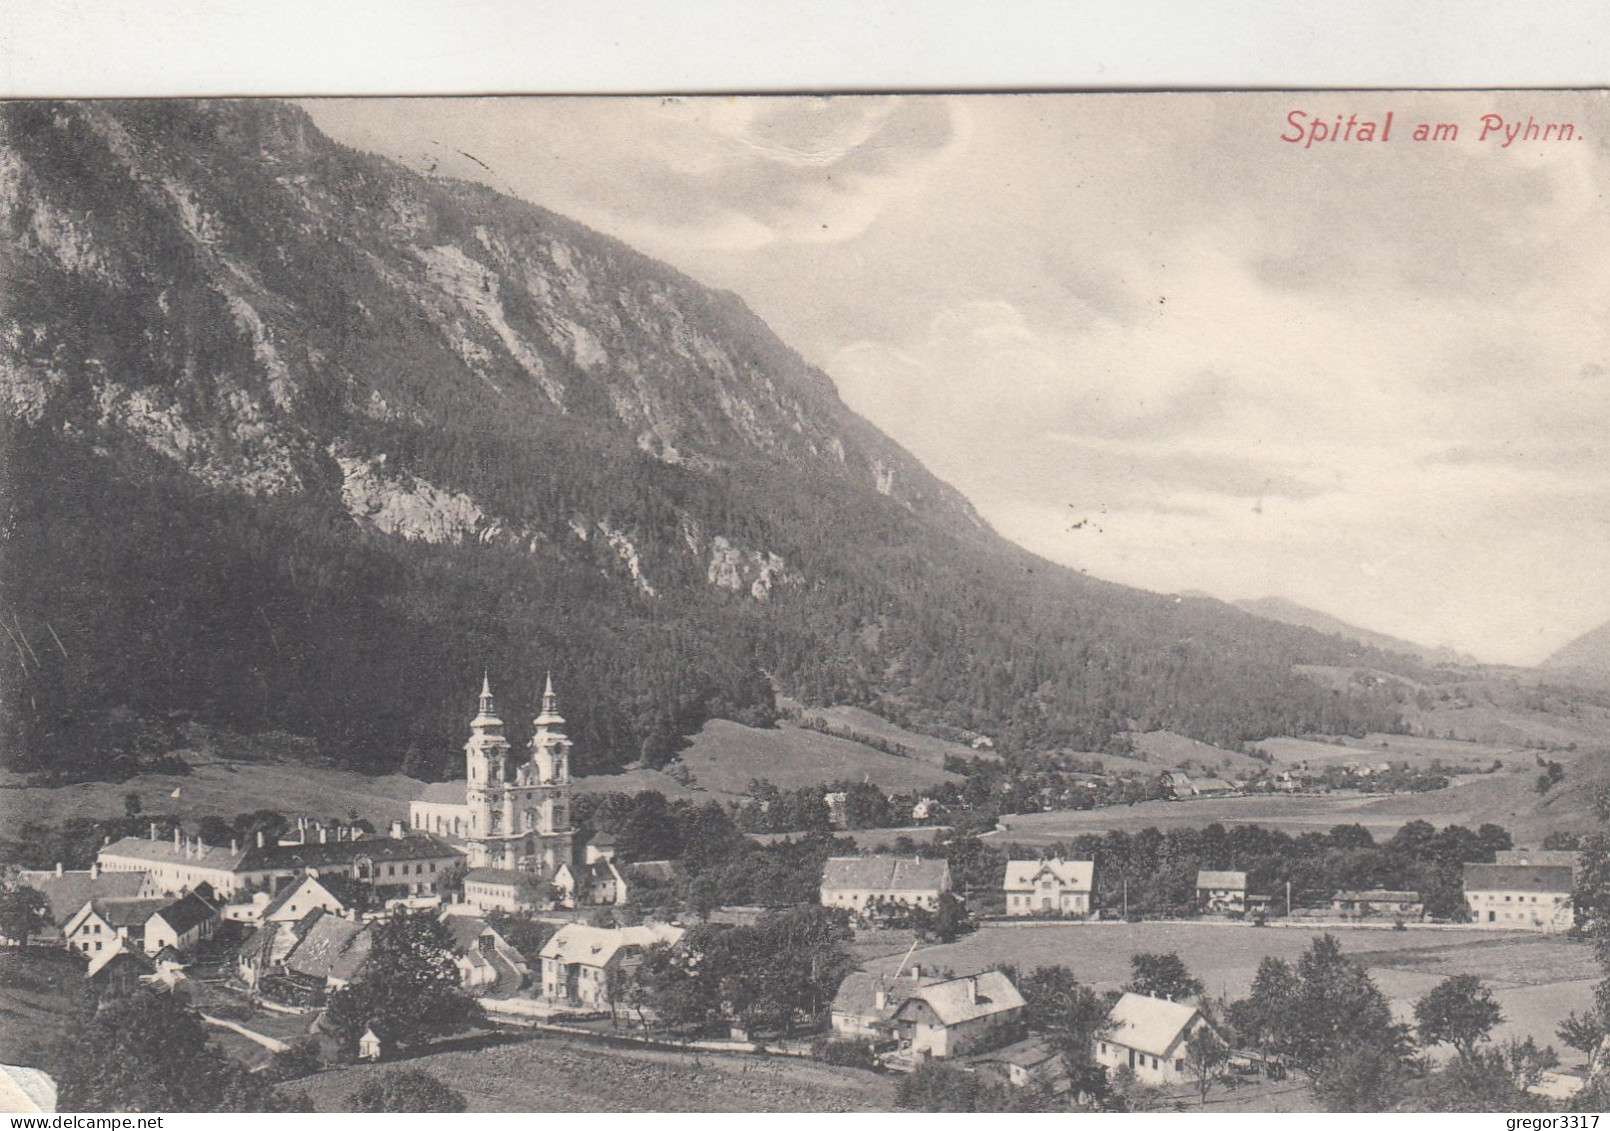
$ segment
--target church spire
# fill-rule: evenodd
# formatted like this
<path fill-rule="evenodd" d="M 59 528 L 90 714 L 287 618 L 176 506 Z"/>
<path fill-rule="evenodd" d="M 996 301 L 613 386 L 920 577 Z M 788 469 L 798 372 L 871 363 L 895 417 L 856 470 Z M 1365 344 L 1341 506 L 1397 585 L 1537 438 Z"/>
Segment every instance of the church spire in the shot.
<path fill-rule="evenodd" d="M 497 718 L 493 696 L 490 686 L 488 673 L 483 670 L 483 685 L 480 693 L 477 717 L 472 722 L 472 726 L 479 728 L 491 725 L 501 726 L 501 720 Z"/>
<path fill-rule="evenodd" d="M 537 726 L 542 727 L 561 725 L 566 721 L 558 714 L 557 699 L 550 670 L 547 674 L 541 709 L 539 716 L 535 721 Z"/>

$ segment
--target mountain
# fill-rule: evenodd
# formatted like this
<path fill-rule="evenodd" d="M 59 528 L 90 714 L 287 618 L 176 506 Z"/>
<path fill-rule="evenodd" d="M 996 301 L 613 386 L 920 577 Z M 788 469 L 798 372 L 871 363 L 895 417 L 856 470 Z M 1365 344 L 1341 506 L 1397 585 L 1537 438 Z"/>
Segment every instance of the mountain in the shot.
<path fill-rule="evenodd" d="M 1539 666 L 1547 671 L 1574 672 L 1597 676 L 1610 676 L 1610 622 L 1580 636 L 1546 658 Z"/>
<path fill-rule="evenodd" d="M 1474 658 L 1445 647 L 1429 647 L 1359 627 L 1326 613 L 1306 607 L 1281 597 L 1264 597 L 1233 602 L 1236 607 L 1262 618 L 1345 638 L 1382 651 L 1404 654 L 1434 665 L 1474 665 L 1479 662 Z"/>
<path fill-rule="evenodd" d="M 1000 749 L 1101 745 L 1123 731 L 1166 729 L 1221 746 L 1276 733 L 1386 729 L 1398 716 L 1390 691 L 1330 692 L 1293 673 L 1298 663 L 1403 668 L 1408 660 L 1203 601 L 1186 601 L 1087 579 L 1000 540 L 962 497 L 841 402 L 831 381 L 776 338 L 740 301 L 551 212 L 474 185 L 422 176 L 326 139 L 299 109 L 267 101 L 0 104 L 0 407 L 1 601 L 0 731 L 7 767 L 68 775 L 127 773 L 162 753 L 185 722 L 298 740 L 305 757 L 372 771 L 450 764 L 483 669 L 490 669 L 507 719 L 529 716 L 545 669 L 555 671 L 583 773 L 663 762 L 711 717 L 767 726 L 779 692 L 808 705 L 854 705 L 929 734 L 991 734 Z"/>

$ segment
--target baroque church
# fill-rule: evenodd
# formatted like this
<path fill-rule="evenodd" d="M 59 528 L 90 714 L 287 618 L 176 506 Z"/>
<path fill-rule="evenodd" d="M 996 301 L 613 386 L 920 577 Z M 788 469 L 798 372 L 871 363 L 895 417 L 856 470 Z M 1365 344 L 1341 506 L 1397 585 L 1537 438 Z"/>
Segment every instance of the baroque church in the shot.
<path fill-rule="evenodd" d="M 550 674 L 531 740 L 516 757 L 497 714 L 489 682 L 485 679 L 465 750 L 466 780 L 438 783 L 410 805 L 411 827 L 450 838 L 463 845 L 469 868 L 531 872 L 548 879 L 573 859 L 571 815 L 570 742 L 561 729 L 566 721 L 560 716 Z"/>

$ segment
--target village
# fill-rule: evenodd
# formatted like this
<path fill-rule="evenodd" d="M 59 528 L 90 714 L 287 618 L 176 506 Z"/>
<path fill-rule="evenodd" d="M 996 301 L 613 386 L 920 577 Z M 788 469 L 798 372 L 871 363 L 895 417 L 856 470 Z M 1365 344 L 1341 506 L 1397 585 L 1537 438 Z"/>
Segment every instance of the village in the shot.
<path fill-rule="evenodd" d="M 147 994 L 172 996 L 273 1078 L 356 1062 L 388 1062 L 453 1047 L 454 1032 L 550 1033 L 738 1055 L 815 1059 L 840 1070 L 900 1073 L 910 1106 L 931 1105 L 964 1082 L 969 1103 L 1035 1109 L 1206 1105 L 1209 1095 L 1289 1095 L 1289 1074 L 1307 1063 L 1300 1034 L 1272 1035 L 1247 1022 L 1264 981 L 1292 968 L 1265 955 L 1246 1001 L 1213 996 L 1174 951 L 1128 950 L 1129 979 L 1100 992 L 1081 983 L 1093 933 L 1190 923 L 1195 929 L 1312 941 L 1298 966 L 1346 962 L 1329 931 L 1374 937 L 1571 937 L 1577 926 L 1581 853 L 1559 848 L 1515 848 L 1486 825 L 1451 866 L 1460 888 L 1457 907 L 1415 891 L 1339 885 L 1319 897 L 1258 884 L 1259 867 L 1196 868 L 1188 903 L 1160 912 L 1128 884 L 1098 883 L 1098 861 L 1045 852 L 995 858 L 963 836 L 872 852 L 823 832 L 815 844 L 771 846 L 815 870 L 774 899 L 744 904 L 686 883 L 694 845 L 677 858 L 644 859 L 608 829 L 577 828 L 564 725 L 550 676 L 526 752 L 515 754 L 486 681 L 465 747 L 465 779 L 433 786 L 387 829 L 302 816 L 220 843 L 153 819 L 144 835 L 106 839 L 88 868 L 21 869 L 7 878 L 5 930 L 14 949 L 82 962 L 83 991 L 99 1011 Z M 394 999 L 416 975 L 388 963 L 410 949 L 432 951 L 455 996 L 451 1022 L 422 1026 Z M 1516 1087 L 1539 1098 L 1566 1098 L 1584 1082 L 1584 1066 L 1562 1070 L 1551 1051 L 1528 1062 Z M 1005 942 L 993 961 L 955 963 L 947 946 L 986 933 Z M 1038 935 L 1057 959 L 1034 967 L 999 957 Z M 1481 1006 L 1492 997 L 1470 976 L 1456 990 Z M 1366 843 L 1339 827 L 1331 836 L 1355 853 Z"/>

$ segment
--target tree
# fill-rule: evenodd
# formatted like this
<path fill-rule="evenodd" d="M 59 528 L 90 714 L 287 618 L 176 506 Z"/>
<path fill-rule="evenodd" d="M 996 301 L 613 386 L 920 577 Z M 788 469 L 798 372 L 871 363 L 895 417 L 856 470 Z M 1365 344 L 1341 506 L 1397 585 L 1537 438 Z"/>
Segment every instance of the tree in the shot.
<path fill-rule="evenodd" d="M 142 810 L 142 802 L 141 795 L 135 791 L 130 791 L 124 794 L 123 801 L 125 816 L 131 818 L 138 816 Z"/>
<path fill-rule="evenodd" d="M 425 1071 L 391 1069 L 383 1072 L 348 1095 L 343 1106 L 348 1112 L 369 1113 L 462 1113 L 468 1109 L 463 1094 Z"/>
<path fill-rule="evenodd" d="M 1281 1049 L 1289 1023 L 1290 1010 L 1298 992 L 1298 981 L 1289 964 L 1282 959 L 1267 955 L 1261 960 L 1256 972 L 1249 997 L 1232 1003 L 1227 1011 L 1229 1024 L 1243 1044 L 1267 1052 L 1277 1052 Z"/>
<path fill-rule="evenodd" d="M 42 893 L 25 884 L 0 891 L 0 938 L 13 941 L 20 946 L 26 945 L 31 935 L 43 925 L 49 913 L 49 905 Z"/>
<path fill-rule="evenodd" d="M 637 794 L 618 834 L 620 854 L 628 861 L 674 859 L 682 854 L 681 830 L 663 795 L 653 791 L 645 791 Z"/>
<path fill-rule="evenodd" d="M 1199 1106 L 1205 1106 L 1205 1102 L 1213 1083 L 1217 1081 L 1229 1059 L 1229 1049 L 1211 1027 L 1204 1025 L 1187 1038 L 1185 1053 L 1186 1067 L 1196 1084 L 1199 1096 Z"/>
<path fill-rule="evenodd" d="M 1395 1106 L 1407 1082 L 1408 1074 L 1403 1057 L 1380 1043 L 1350 1040 L 1332 1045 L 1328 1060 L 1316 1069 L 1313 1079 L 1315 1097 L 1325 1110 L 1335 1112 L 1375 1112 L 1389 1110 Z"/>
<path fill-rule="evenodd" d="M 1106 1071 L 1094 1061 L 1096 1039 L 1107 1029 L 1108 1007 L 1103 997 L 1087 986 L 1081 985 L 1067 966 L 1038 967 L 1021 978 L 1009 968 L 1005 971 L 1013 980 L 1025 1000 L 1024 1023 L 1031 1031 L 1043 1033 L 1062 1056 L 1075 1092 L 1097 1106 L 1104 1106 L 1110 1094 Z"/>
<path fill-rule="evenodd" d="M 59 1083 L 59 1105 L 72 1110 L 112 1112 L 173 1111 L 182 1112 L 311 1110 L 304 1094 L 278 1092 L 264 1077 L 249 1072 L 211 1046 L 198 1016 L 172 994 L 156 994 L 142 990 L 98 1008 L 89 1007 L 69 1020 L 59 1044 L 49 1054 L 47 1067 Z"/>
<path fill-rule="evenodd" d="M 1393 1023 L 1390 1005 L 1362 967 L 1343 956 L 1338 939 L 1328 934 L 1315 938 L 1296 966 L 1296 983 L 1275 1050 L 1315 1081 L 1316 1087 L 1329 1076 L 1333 1097 L 1348 1094 L 1356 1083 L 1347 1079 L 1347 1073 L 1386 1072 L 1386 1065 L 1403 1063 L 1408 1055 L 1407 1035 L 1403 1026 Z"/>
<path fill-rule="evenodd" d="M 1471 1060 L 1477 1045 L 1488 1039 L 1492 1028 L 1502 1021 L 1502 1012 L 1491 993 L 1476 975 L 1464 974 L 1450 977 L 1432 989 L 1414 1005 L 1414 1010 L 1421 1044 L 1448 1043 L 1462 1059 Z"/>
<path fill-rule="evenodd" d="M 1163 953 L 1137 953 L 1131 957 L 1132 980 L 1124 987 L 1126 991 L 1180 1002 L 1198 996 L 1203 992 L 1202 983 L 1191 975 L 1183 962 L 1175 952 Z"/>
<path fill-rule="evenodd" d="M 372 950 L 353 982 L 331 994 L 322 1023 L 337 1038 L 344 1055 L 353 1055 L 364 1031 L 370 1027 L 401 1046 L 417 1045 L 465 1029 L 479 1017 L 479 1006 L 461 987 L 458 969 L 453 960 L 453 939 L 446 926 L 427 911 L 399 913 L 373 927 Z"/>

